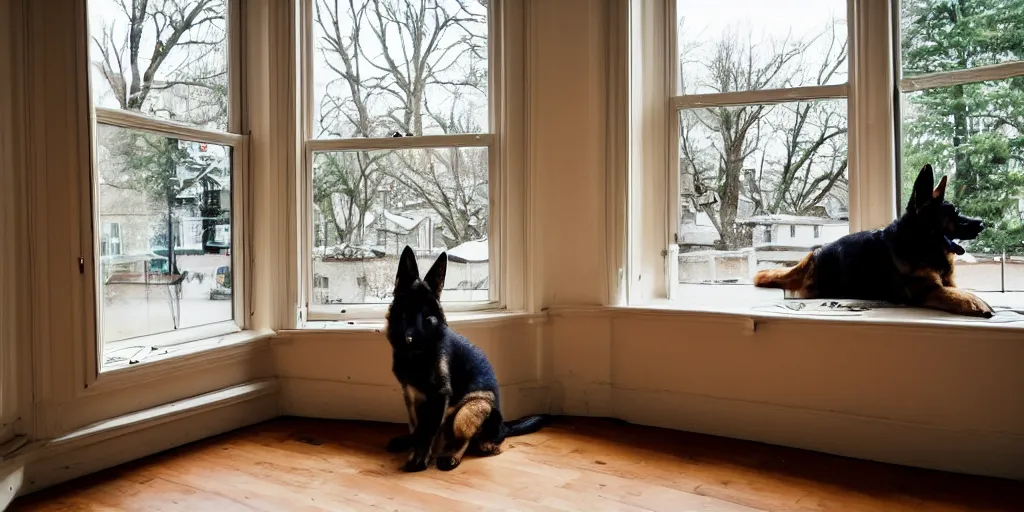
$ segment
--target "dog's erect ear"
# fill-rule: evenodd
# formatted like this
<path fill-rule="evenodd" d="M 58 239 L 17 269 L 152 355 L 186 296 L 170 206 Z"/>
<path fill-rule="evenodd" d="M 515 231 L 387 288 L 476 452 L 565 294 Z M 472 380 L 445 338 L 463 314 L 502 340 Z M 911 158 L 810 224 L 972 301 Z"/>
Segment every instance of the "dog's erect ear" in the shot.
<path fill-rule="evenodd" d="M 915 181 L 912 194 L 908 206 L 908 210 L 917 210 L 932 200 L 933 188 L 934 180 L 932 168 L 930 164 L 926 164 L 921 170 Z"/>
<path fill-rule="evenodd" d="M 396 292 L 410 288 L 419 277 L 419 272 L 414 253 L 411 247 L 407 245 L 401 255 L 396 276 L 395 287 Z"/>
<path fill-rule="evenodd" d="M 442 252 L 427 273 L 424 280 L 439 300 L 443 289 L 446 274 L 447 262 L 447 256 L 446 252 Z"/>
<path fill-rule="evenodd" d="M 938 185 L 933 192 L 932 195 L 932 199 L 940 203 L 944 202 L 944 195 L 946 190 L 947 180 L 947 176 L 943 176 L 940 180 Z"/>

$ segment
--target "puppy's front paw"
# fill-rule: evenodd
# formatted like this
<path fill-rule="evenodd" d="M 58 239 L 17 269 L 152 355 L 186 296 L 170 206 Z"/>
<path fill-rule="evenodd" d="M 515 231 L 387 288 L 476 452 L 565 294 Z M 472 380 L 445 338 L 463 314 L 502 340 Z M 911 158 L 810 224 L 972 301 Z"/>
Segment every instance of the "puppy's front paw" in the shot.
<path fill-rule="evenodd" d="M 446 471 L 450 471 L 456 468 L 460 464 L 461 460 L 449 455 L 441 456 L 436 459 L 436 465 L 439 470 Z"/>
<path fill-rule="evenodd" d="M 412 436 L 407 434 L 393 438 L 387 442 L 386 450 L 391 453 L 400 453 L 412 449 Z"/>
<path fill-rule="evenodd" d="M 402 470 L 406 472 L 419 472 L 427 469 L 427 465 L 428 455 L 414 452 L 403 466 Z"/>

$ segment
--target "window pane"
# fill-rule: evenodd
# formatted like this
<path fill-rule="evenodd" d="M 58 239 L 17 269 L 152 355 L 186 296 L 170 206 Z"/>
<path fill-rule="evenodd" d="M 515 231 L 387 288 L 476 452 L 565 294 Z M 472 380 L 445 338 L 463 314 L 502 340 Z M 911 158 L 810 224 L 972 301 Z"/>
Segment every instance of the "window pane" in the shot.
<path fill-rule="evenodd" d="M 1024 290 L 1024 166 L 1024 77 L 1002 81 L 986 82 L 914 92 L 902 95 L 902 123 L 900 208 L 905 209 L 916 175 L 924 164 L 931 163 L 937 175 L 950 175 L 945 198 L 957 205 L 964 214 L 982 218 L 987 226 L 978 239 L 959 243 L 968 252 L 956 262 L 957 286 L 985 291 Z M 1000 260 L 1004 250 L 1008 254 L 1005 270 Z"/>
<path fill-rule="evenodd" d="M 106 343 L 232 319 L 231 197 L 232 183 L 231 148 L 219 145 L 178 140 L 135 130 L 99 125 L 97 136 L 97 174 L 99 211 L 101 320 L 102 341 Z"/>
<path fill-rule="evenodd" d="M 395 135 L 421 135 L 488 132 L 488 43 L 487 2 L 472 0 L 432 0 L 421 2 L 398 0 L 355 0 L 351 2 L 313 0 L 313 95 L 314 109 L 313 136 L 319 138 L 385 137 Z"/>
<path fill-rule="evenodd" d="M 962 0 L 955 2 L 947 0 L 901 0 L 902 64 L 904 76 L 911 76 L 927 73 L 964 69 L 1012 61 L 1024 60 L 1024 0 Z"/>
<path fill-rule="evenodd" d="M 313 196 L 313 299 L 316 304 L 383 303 L 391 300 L 399 256 L 406 245 L 414 248 L 422 276 L 441 252 L 448 251 L 449 259 L 443 301 L 489 301 L 489 255 L 488 150 L 484 147 L 468 148 L 408 149 L 389 151 L 353 151 L 317 153 L 314 159 Z"/>
<path fill-rule="evenodd" d="M 679 93 L 684 94 L 698 94 L 732 92 L 846 83 L 848 74 L 847 51 L 846 0 L 728 0 L 713 2 L 702 0 L 677 0 L 677 34 L 679 58 Z"/>
<path fill-rule="evenodd" d="M 92 93 L 95 106 L 127 110 L 211 129 L 227 130 L 228 121 L 228 54 L 226 8 L 226 0 L 88 0 Z"/>
<path fill-rule="evenodd" d="M 679 113 L 680 210 L 678 219 L 679 279 L 680 283 L 750 283 L 756 270 L 796 264 L 813 246 L 832 241 L 849 233 L 846 100 L 825 100 L 821 101 L 686 110 Z"/>

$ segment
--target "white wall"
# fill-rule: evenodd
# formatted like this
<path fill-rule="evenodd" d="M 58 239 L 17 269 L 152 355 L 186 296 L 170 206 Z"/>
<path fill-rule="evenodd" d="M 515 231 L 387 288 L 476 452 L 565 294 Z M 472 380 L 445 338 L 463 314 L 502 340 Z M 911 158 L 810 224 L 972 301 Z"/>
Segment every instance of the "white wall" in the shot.
<path fill-rule="evenodd" d="M 814 226 L 808 225 L 792 225 L 792 231 L 790 225 L 777 224 L 772 226 L 772 244 L 789 245 L 801 247 L 805 246 L 808 247 L 831 242 L 849 233 L 849 224 L 830 224 L 818 226 L 820 231 L 818 237 L 814 237 Z"/>

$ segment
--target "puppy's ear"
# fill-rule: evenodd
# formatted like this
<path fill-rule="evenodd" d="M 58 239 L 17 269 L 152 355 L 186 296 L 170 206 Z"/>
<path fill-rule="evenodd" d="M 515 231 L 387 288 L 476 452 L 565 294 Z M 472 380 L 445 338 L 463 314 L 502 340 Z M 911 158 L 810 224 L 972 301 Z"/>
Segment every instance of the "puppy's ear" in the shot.
<path fill-rule="evenodd" d="M 947 180 L 947 176 L 943 176 L 940 180 L 939 184 L 935 189 L 932 194 L 932 198 L 939 203 L 942 203 L 944 200 L 944 195 L 946 190 Z"/>
<path fill-rule="evenodd" d="M 414 253 L 411 247 L 407 245 L 401 255 L 398 267 L 395 284 L 395 292 L 397 293 L 410 288 L 419 277 L 419 272 Z"/>
<path fill-rule="evenodd" d="M 933 188 L 934 180 L 932 166 L 927 163 L 920 171 L 915 181 L 912 194 L 906 209 L 915 211 L 920 209 L 930 201 L 932 200 Z"/>
<path fill-rule="evenodd" d="M 446 252 L 442 252 L 427 273 L 424 280 L 433 292 L 439 301 L 443 290 L 446 273 L 447 263 L 447 256 Z"/>

